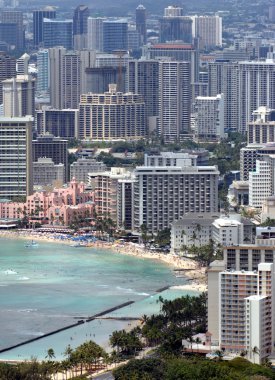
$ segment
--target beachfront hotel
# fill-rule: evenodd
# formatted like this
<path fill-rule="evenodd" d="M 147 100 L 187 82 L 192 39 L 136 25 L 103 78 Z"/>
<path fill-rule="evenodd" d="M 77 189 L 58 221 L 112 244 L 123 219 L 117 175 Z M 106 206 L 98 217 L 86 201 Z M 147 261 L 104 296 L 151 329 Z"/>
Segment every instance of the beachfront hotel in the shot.
<path fill-rule="evenodd" d="M 6 198 L 11 200 L 12 198 L 20 196 L 28 196 L 32 194 L 33 190 L 33 179 L 32 156 L 32 125 L 33 119 L 30 115 L 23 117 L 1 117 L 0 120 L 0 198 Z"/>
<path fill-rule="evenodd" d="M 145 155 L 145 165 L 138 167 L 133 171 L 136 179 L 133 185 L 133 231 L 138 234 L 141 225 L 145 224 L 149 232 L 156 233 L 166 228 L 170 228 L 172 222 L 182 219 L 185 214 L 190 213 L 214 213 L 218 211 L 218 180 L 219 172 L 216 166 L 195 166 L 194 156 L 184 153 L 176 153 L 166 152 L 152 157 Z"/>
<path fill-rule="evenodd" d="M 19 202 L 13 202 L 6 200 L 0 201 L 0 218 L 10 219 L 13 218 L 22 218 L 26 215 L 38 221 L 44 221 L 54 225 L 70 225 L 75 218 L 91 216 L 94 209 L 93 196 L 91 192 L 86 190 L 84 183 L 79 183 L 73 178 L 67 187 L 56 188 L 51 192 L 42 191 L 40 192 L 36 192 L 32 195 L 28 196 L 25 203 Z"/>
<path fill-rule="evenodd" d="M 223 260 L 217 260 L 211 263 L 208 270 L 208 330 L 211 335 L 212 344 L 229 353 L 239 355 L 243 353 L 248 360 L 258 363 L 274 352 L 275 332 L 274 318 L 275 312 L 274 296 L 275 292 L 275 275 L 274 271 L 275 255 L 274 245 L 271 238 L 261 238 L 265 232 L 260 229 L 256 234 L 261 236 L 256 238 L 256 244 L 247 244 L 233 245 L 224 247 Z"/>
<path fill-rule="evenodd" d="M 273 264 L 269 263 L 260 263 L 257 270 L 251 271 L 224 271 L 219 274 L 219 314 L 220 318 L 219 322 L 220 348 L 224 350 L 238 352 L 245 351 L 248 359 L 258 364 L 272 352 L 274 339 L 274 293 L 275 289 Z M 257 355 L 255 355 L 254 348 L 257 347 Z"/>

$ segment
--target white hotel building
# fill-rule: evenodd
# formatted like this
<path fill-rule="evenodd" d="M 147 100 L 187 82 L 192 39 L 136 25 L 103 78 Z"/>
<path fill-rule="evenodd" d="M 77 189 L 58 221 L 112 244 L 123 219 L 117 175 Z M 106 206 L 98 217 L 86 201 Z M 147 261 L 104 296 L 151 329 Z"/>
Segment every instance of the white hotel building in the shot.
<path fill-rule="evenodd" d="M 228 351 L 239 352 L 243 351 L 247 352 L 247 358 L 252 361 L 259 364 L 263 358 L 269 356 L 273 349 L 274 335 L 274 279 L 273 264 L 269 263 L 259 263 L 258 270 L 252 271 L 233 271 L 225 270 L 219 274 L 219 333 L 220 339 L 219 344 L 221 349 Z M 257 353 L 255 352 L 257 347 Z"/>
<path fill-rule="evenodd" d="M 162 165 L 162 155 L 159 155 L 159 163 L 155 158 L 152 162 L 152 166 L 148 157 L 144 158 L 147 165 L 137 167 L 134 172 L 135 178 L 133 199 L 134 197 L 133 210 L 133 229 L 135 233 L 139 233 L 140 226 L 145 224 L 150 232 L 155 233 L 171 226 L 173 221 L 182 219 L 185 214 L 190 213 L 215 213 L 218 209 L 218 180 L 219 172 L 216 166 L 192 166 L 192 160 L 186 160 L 179 157 L 176 161 L 171 160 Z M 170 153 L 172 159 L 176 155 Z M 178 155 L 185 155 L 180 153 Z"/>

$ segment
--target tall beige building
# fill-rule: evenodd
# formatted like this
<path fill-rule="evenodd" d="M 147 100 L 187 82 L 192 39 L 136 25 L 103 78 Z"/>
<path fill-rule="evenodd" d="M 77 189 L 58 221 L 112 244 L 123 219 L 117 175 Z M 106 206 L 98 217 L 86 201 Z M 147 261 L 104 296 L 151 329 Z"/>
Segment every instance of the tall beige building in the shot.
<path fill-rule="evenodd" d="M 14 197 L 31 195 L 33 190 L 32 148 L 32 123 L 33 119 L 30 115 L 25 117 L 1 117 L 0 120 L 0 197 L 11 199 Z"/>
<path fill-rule="evenodd" d="M 4 117 L 23 117 L 27 115 L 30 115 L 34 117 L 35 109 L 35 79 L 28 75 L 17 75 L 17 77 L 7 79 L 2 82 L 3 90 L 3 97 Z"/>
<path fill-rule="evenodd" d="M 192 28 L 193 26 L 193 33 L 194 37 L 198 39 L 199 49 L 207 49 L 219 46 L 222 46 L 222 18 L 216 15 L 212 16 L 207 16 L 192 16 L 193 23 Z"/>
<path fill-rule="evenodd" d="M 50 92 L 50 100 L 52 108 L 61 109 L 77 109 L 79 104 L 80 94 L 87 92 L 87 85 L 86 68 L 90 68 L 94 66 L 95 60 L 95 52 L 84 50 L 75 52 L 73 51 L 68 51 L 62 47 L 49 48 L 49 64 L 50 78 L 49 82 Z"/>
<path fill-rule="evenodd" d="M 142 96 L 138 94 L 117 92 L 116 85 L 111 83 L 109 91 L 102 94 L 96 94 L 90 93 L 86 94 L 82 94 L 79 107 L 79 138 L 95 140 L 138 139 L 145 137 L 147 133 L 146 126 L 145 104 Z"/>

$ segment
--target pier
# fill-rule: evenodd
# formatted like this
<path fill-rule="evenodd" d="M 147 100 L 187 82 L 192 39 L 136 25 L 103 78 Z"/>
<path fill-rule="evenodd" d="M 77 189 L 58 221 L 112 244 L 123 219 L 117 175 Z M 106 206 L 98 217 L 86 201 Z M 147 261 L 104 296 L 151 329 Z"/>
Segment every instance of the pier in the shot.
<path fill-rule="evenodd" d="M 81 325 L 92 321 L 101 319 L 104 320 L 130 321 L 141 320 L 141 317 L 126 317 L 128 316 L 122 317 L 109 316 L 105 315 L 115 311 L 128 306 L 137 302 L 131 300 L 126 302 L 125 302 L 116 306 L 109 308 L 103 311 L 87 317 L 81 316 L 73 316 L 72 318 L 77 320 L 77 322 L 49 332 L 37 337 L 32 338 L 14 345 L 1 349 L 0 350 L 0 354 L 36 341 L 43 339 L 47 337 L 61 332 Z M 171 287 L 168 285 L 158 289 L 154 292 L 157 294 L 169 289 Z"/>
<path fill-rule="evenodd" d="M 82 319 L 78 320 L 78 322 L 69 325 L 53 331 L 49 332 L 37 337 L 29 339 L 29 340 L 21 342 L 15 345 L 1 349 L 0 350 L 0 354 L 11 350 L 22 346 L 33 342 L 44 338 L 58 333 L 78 326 L 84 324 L 85 322 L 89 322 L 99 318 L 109 313 L 134 303 L 134 301 L 129 301 L 111 308 L 105 310 L 101 312 L 87 318 L 86 321 Z"/>

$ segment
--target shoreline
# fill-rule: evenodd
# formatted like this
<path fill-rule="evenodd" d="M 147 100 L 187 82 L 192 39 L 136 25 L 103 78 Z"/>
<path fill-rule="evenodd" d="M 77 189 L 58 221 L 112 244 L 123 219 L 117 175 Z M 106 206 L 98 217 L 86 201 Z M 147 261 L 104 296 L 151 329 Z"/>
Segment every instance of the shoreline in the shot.
<path fill-rule="evenodd" d="M 181 269 L 182 271 L 183 278 L 187 278 L 188 283 L 182 285 L 178 285 L 177 289 L 188 290 L 193 290 L 203 292 L 207 291 L 206 271 L 206 267 L 200 267 L 197 262 L 189 258 L 183 257 L 170 253 L 166 254 L 149 250 L 140 244 L 134 243 L 107 242 L 99 240 L 91 243 L 81 249 L 89 249 L 89 248 L 109 250 L 115 254 L 119 254 L 136 257 L 142 259 L 147 259 L 160 261 L 170 266 L 174 270 Z M 0 238 L 14 239 L 19 240 L 33 240 L 38 242 L 62 244 L 67 245 L 72 245 L 73 240 L 59 239 L 57 234 L 52 233 L 38 232 L 34 230 L 7 230 L 5 231 L 0 231 Z"/>

